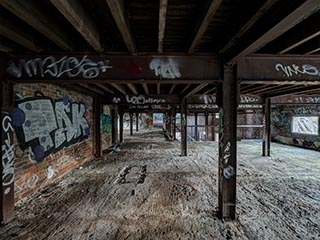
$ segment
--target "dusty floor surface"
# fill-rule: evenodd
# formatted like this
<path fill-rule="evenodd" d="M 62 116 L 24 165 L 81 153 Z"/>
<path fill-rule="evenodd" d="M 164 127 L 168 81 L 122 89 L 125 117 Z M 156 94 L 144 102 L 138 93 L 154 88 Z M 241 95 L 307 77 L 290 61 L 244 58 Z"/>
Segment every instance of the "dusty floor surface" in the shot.
<path fill-rule="evenodd" d="M 16 212 L 16 219 L 8 225 L 0 228 L 0 239 L 37 239 L 53 239 L 57 240 L 80 239 L 235 239 L 320 239 L 320 153 L 272 143 L 272 157 L 261 157 L 261 143 L 238 143 L 238 163 L 237 220 L 223 223 L 215 216 L 217 208 L 217 143 L 211 142 L 189 143 L 189 157 L 180 157 L 179 142 L 166 142 L 161 132 L 141 132 L 132 137 L 127 137 L 119 152 L 105 155 L 103 159 L 93 161 L 65 176 L 55 183 L 30 198 L 19 202 Z"/>

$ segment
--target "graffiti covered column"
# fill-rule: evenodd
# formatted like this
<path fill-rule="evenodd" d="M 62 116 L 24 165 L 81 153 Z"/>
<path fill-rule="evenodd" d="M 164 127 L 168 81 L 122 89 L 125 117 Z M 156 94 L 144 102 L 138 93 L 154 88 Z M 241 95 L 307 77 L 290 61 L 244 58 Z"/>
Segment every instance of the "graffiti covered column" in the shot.
<path fill-rule="evenodd" d="M 270 151 L 271 133 L 271 102 L 269 98 L 268 99 L 264 99 L 263 106 L 263 122 L 264 128 L 263 135 L 262 156 L 270 156 Z"/>
<path fill-rule="evenodd" d="M 13 107 L 13 88 L 11 83 L 1 81 L 1 95 L 0 99 L 1 119 L 1 146 L 2 150 L 1 155 L 1 161 L 0 168 L 1 176 L 0 180 L 1 184 L 0 199 L 0 219 L 1 223 L 7 223 L 13 219 L 14 215 L 14 151 L 13 132 L 14 132 L 12 116 L 11 115 Z"/>
<path fill-rule="evenodd" d="M 228 218 L 235 219 L 236 199 L 236 148 L 237 104 L 238 97 L 237 96 L 237 82 L 234 65 L 224 65 L 223 99 L 222 108 L 220 108 L 220 121 L 219 128 L 220 126 L 219 145 L 219 218 Z"/>

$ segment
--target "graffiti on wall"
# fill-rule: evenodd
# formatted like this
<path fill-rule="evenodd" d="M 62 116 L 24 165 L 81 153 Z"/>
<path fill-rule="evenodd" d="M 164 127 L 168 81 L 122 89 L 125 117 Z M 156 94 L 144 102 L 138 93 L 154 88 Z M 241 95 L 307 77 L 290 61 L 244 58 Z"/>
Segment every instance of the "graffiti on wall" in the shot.
<path fill-rule="evenodd" d="M 103 112 L 101 116 L 101 129 L 103 133 L 111 133 L 112 130 L 111 123 L 110 110 L 108 106 L 104 106 L 103 108 Z"/>
<path fill-rule="evenodd" d="M 81 58 L 71 56 L 67 56 L 59 57 L 51 56 L 44 58 L 36 58 L 28 60 L 26 59 L 20 59 L 17 65 L 12 61 L 7 69 L 7 71 L 9 74 L 17 78 L 21 78 L 24 72 L 28 77 L 32 77 L 36 76 L 41 77 L 48 76 L 58 78 L 65 76 L 71 78 L 77 77 L 81 77 L 87 79 L 92 79 L 98 77 L 102 73 L 112 68 L 108 60 L 95 62 L 86 55 Z"/>
<path fill-rule="evenodd" d="M 20 146 L 23 151 L 29 147 L 31 148 L 34 159 L 37 163 L 42 162 L 46 156 L 61 149 L 82 141 L 83 139 L 88 138 L 90 132 L 89 124 L 87 118 L 89 113 L 87 104 L 83 102 L 73 102 L 66 96 L 58 100 L 54 100 L 48 97 L 40 96 L 42 97 L 32 97 L 16 100 L 13 115 L 13 123 Z"/>
<path fill-rule="evenodd" d="M 295 133 L 305 134 L 312 135 L 318 135 L 318 130 L 319 118 L 316 116 L 310 117 L 312 116 L 306 117 L 308 116 L 294 116 L 292 119 L 292 132 Z"/>
<path fill-rule="evenodd" d="M 14 131 L 14 129 L 12 125 L 12 119 L 10 115 L 6 112 L 2 112 L 2 132 L 3 136 L 2 153 L 2 184 L 4 188 L 4 195 L 8 194 L 11 190 L 10 186 L 14 181 L 14 145 L 12 140 L 12 136 Z"/>
<path fill-rule="evenodd" d="M 150 63 L 149 68 L 150 66 L 150 70 L 153 70 L 156 76 L 164 78 L 172 79 L 179 78 L 182 76 L 180 72 L 179 67 L 175 60 L 171 59 L 173 58 L 167 58 L 169 59 L 165 60 L 162 58 L 154 58 Z"/>
<path fill-rule="evenodd" d="M 279 63 L 275 65 L 275 70 L 279 72 L 280 71 L 282 72 L 285 77 L 289 78 L 295 75 L 300 75 L 298 74 L 305 75 L 316 76 L 320 76 L 320 72 L 318 68 L 315 66 L 307 64 L 304 64 L 300 66 L 295 64 L 289 65 L 284 65 L 280 63 Z"/>
<path fill-rule="evenodd" d="M 159 104 L 168 102 L 165 100 L 167 99 L 151 97 L 147 97 L 142 95 L 136 96 L 130 96 L 126 95 L 124 99 L 122 99 L 119 97 L 114 97 L 112 101 L 113 103 L 117 104 L 121 103 L 136 104 Z"/>

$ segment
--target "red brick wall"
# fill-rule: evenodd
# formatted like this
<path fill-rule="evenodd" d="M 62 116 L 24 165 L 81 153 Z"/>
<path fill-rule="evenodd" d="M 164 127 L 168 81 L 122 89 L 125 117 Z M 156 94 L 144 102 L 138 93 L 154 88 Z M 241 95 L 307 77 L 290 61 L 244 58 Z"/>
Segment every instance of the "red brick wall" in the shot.
<path fill-rule="evenodd" d="M 14 142 L 15 140 L 15 200 L 18 200 L 42 188 L 71 170 L 94 158 L 93 153 L 93 127 L 92 98 L 84 95 L 77 92 L 68 90 L 59 86 L 48 84 L 18 84 L 14 86 L 15 95 L 19 98 L 26 99 L 26 97 L 34 97 L 35 91 L 40 91 L 46 97 L 50 97 L 53 101 L 56 100 L 62 99 L 67 96 L 67 99 L 73 102 L 81 101 L 81 102 L 86 103 L 87 109 L 85 118 L 89 126 L 90 133 L 88 138 L 80 139 L 78 143 L 73 143 L 60 150 L 57 149 L 43 158 L 40 163 L 34 160 L 34 155 L 30 154 L 32 151 L 30 147 L 22 151 L 17 137 L 18 131 L 16 131 Z"/>

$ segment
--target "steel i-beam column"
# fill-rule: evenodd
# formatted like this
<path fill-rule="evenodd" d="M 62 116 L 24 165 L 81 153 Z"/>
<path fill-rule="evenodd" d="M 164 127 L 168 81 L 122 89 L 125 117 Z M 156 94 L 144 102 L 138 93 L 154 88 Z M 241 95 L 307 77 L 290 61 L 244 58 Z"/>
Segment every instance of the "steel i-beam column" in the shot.
<path fill-rule="evenodd" d="M 186 99 L 183 99 L 181 103 L 181 156 L 187 156 L 187 103 Z"/>
<path fill-rule="evenodd" d="M 119 138 L 119 141 L 122 142 L 123 142 L 123 120 L 124 114 L 122 110 L 123 109 L 120 109 L 119 114 L 119 126 L 120 124 L 119 129 L 120 127 L 119 131 L 120 130 L 119 136 L 120 134 Z"/>
<path fill-rule="evenodd" d="M 1 125 L 1 144 L 2 148 L 1 157 L 0 171 L 1 175 L 0 180 L 0 218 L 0 222 L 3 224 L 7 223 L 14 218 L 14 176 L 15 178 L 14 169 L 14 159 L 15 161 L 14 152 L 14 133 L 12 113 L 13 109 L 13 88 L 12 84 L 8 82 L 2 81 L 0 85 L 1 86 L 0 93 Z"/>
<path fill-rule="evenodd" d="M 136 132 L 140 131 L 139 130 L 139 113 L 137 113 L 135 114 L 136 120 Z"/>
<path fill-rule="evenodd" d="M 264 119 L 262 120 L 264 121 L 263 144 L 262 148 L 263 152 L 262 155 L 265 156 L 270 156 L 271 137 L 271 102 L 269 98 L 268 99 L 264 99 L 263 110 L 263 115 Z"/>
<path fill-rule="evenodd" d="M 235 67 L 235 65 L 224 65 L 223 99 L 222 108 L 220 108 L 219 139 L 219 218 L 226 218 L 235 219 L 236 205 L 236 167 L 237 162 L 236 155 L 236 142 L 237 110 L 238 99 L 237 82 Z"/>
<path fill-rule="evenodd" d="M 130 118 L 130 134 L 132 137 L 133 133 L 133 113 L 131 113 L 129 114 Z"/>

